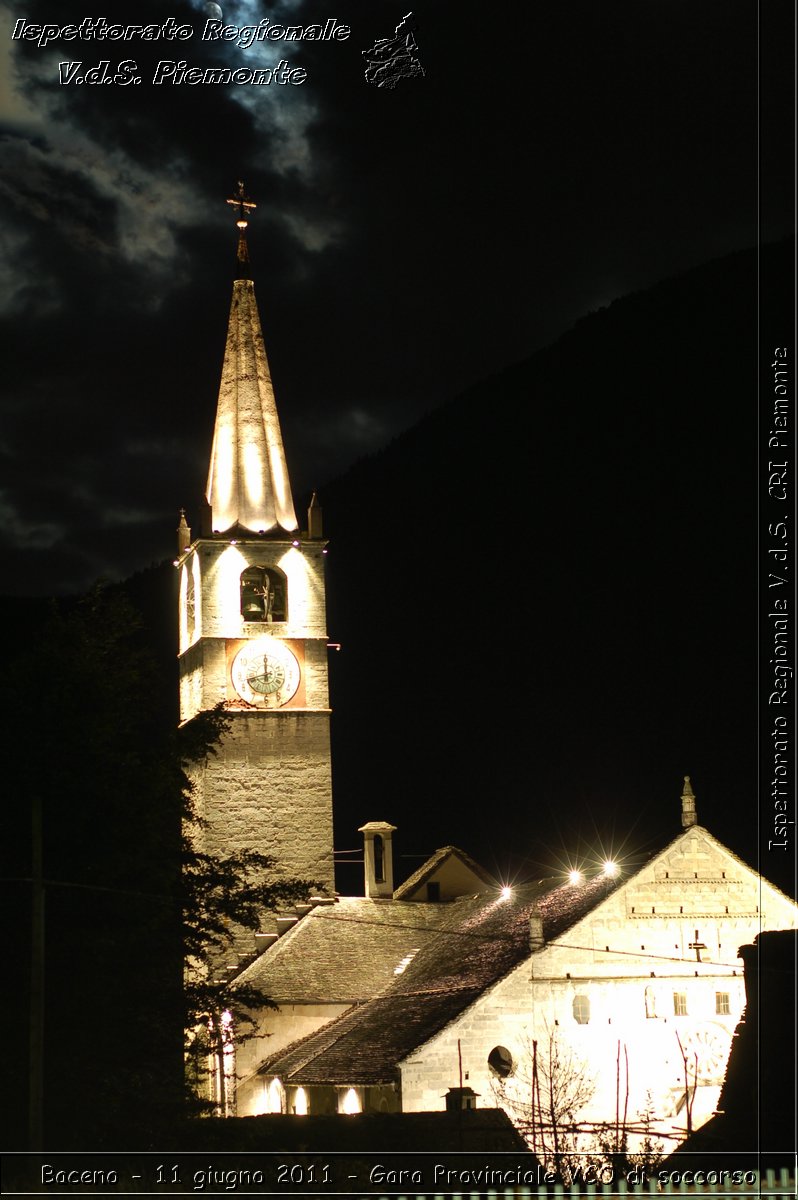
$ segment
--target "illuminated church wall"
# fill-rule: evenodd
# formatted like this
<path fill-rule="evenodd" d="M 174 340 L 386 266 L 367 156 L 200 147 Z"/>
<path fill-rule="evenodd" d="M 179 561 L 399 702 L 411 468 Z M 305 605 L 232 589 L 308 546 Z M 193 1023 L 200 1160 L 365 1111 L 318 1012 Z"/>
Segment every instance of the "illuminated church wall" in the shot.
<path fill-rule="evenodd" d="M 224 853 L 251 847 L 274 856 L 281 874 L 303 876 L 333 889 L 331 777 L 323 564 L 323 543 L 258 541 L 231 545 L 229 541 L 200 540 L 187 556 L 185 564 L 200 581 L 198 638 L 180 656 L 182 721 L 223 701 L 233 724 L 216 752 L 194 775 L 198 808 L 209 826 L 198 836 L 205 851 Z M 230 669 L 235 654 L 245 643 L 272 639 L 289 647 L 301 666 L 301 683 L 295 694 L 280 707 L 259 711 L 237 693 Z M 241 574 L 252 565 L 275 567 L 285 575 L 287 595 L 286 620 L 248 622 L 241 613 Z"/>
<path fill-rule="evenodd" d="M 402 1064 L 402 1106 L 407 1112 L 444 1108 L 442 1097 L 458 1076 L 458 1046 L 468 1083 L 480 1096 L 480 1106 L 495 1106 L 497 1077 L 487 1062 L 495 1046 L 509 1049 L 514 1066 L 506 1086 L 528 1095 L 532 1042 L 538 1041 L 538 1055 L 547 1052 L 552 1033 L 596 1088 L 582 1118 L 612 1121 L 616 1107 L 616 1071 L 620 1042 L 621 1068 L 621 1107 L 625 1104 L 626 1053 L 629 1061 L 628 1116 L 633 1121 L 644 1110 L 649 1092 L 655 1115 L 665 1127 L 686 1126 L 684 1068 L 677 1032 L 691 1064 L 698 1053 L 698 1080 L 692 1114 L 695 1128 L 714 1112 L 731 1046 L 731 1039 L 745 1002 L 743 964 L 736 951 L 764 929 L 796 928 L 796 906 L 712 839 L 696 826 L 553 943 L 544 946 Z"/>

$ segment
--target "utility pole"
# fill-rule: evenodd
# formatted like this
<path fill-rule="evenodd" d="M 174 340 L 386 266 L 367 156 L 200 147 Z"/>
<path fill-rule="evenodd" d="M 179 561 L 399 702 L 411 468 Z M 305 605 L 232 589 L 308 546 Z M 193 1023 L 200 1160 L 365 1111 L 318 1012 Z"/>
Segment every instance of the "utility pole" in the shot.
<path fill-rule="evenodd" d="M 44 1150 L 43 1121 L 44 1006 L 45 972 L 45 895 L 43 872 L 43 820 L 41 795 L 33 796 L 31 829 L 32 837 L 31 922 L 30 1000 L 29 1085 L 29 1150 Z"/>

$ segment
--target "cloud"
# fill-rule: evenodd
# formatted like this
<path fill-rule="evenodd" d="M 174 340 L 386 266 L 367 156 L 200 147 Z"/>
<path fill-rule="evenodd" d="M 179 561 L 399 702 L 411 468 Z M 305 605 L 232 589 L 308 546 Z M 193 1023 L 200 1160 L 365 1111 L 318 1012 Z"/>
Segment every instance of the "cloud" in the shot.
<path fill-rule="evenodd" d="M 304 249 L 312 253 L 317 253 L 341 241 L 344 235 L 344 229 L 343 224 L 331 218 L 321 220 L 315 216 L 311 217 L 298 212 L 288 212 L 283 215 L 283 223 L 288 229 L 296 241 L 302 245 Z"/>
<path fill-rule="evenodd" d="M 28 520 L 23 518 L 5 491 L 0 491 L 0 526 L 3 530 L 3 537 L 6 543 L 16 548 L 46 550 L 58 545 L 63 541 L 66 531 L 65 527 L 53 521 L 41 520 Z"/>
<path fill-rule="evenodd" d="M 33 140 L 10 133 L 0 138 L 0 198 L 18 229 L 11 239 L 7 268 L 24 256 L 12 252 L 35 235 L 20 232 L 41 226 L 73 252 L 111 262 L 117 259 L 146 273 L 159 288 L 183 281 L 179 266 L 178 233 L 208 216 L 194 189 L 181 179 L 180 164 L 173 162 L 169 173 L 157 172 L 137 163 L 121 150 L 109 150 L 81 132 L 62 125 L 50 138 Z M 17 292 L 24 284 L 12 274 L 9 285 Z"/>
<path fill-rule="evenodd" d="M 135 268 L 145 267 L 160 290 L 185 280 L 179 243 L 184 233 L 211 223 L 215 217 L 204 201 L 204 178 L 210 175 L 209 139 L 242 169 L 281 183 L 269 189 L 269 214 L 303 250 L 314 255 L 345 238 L 345 225 L 314 199 L 324 192 L 323 181 L 332 165 L 313 143 L 313 130 L 319 125 L 325 92 L 305 87 L 153 87 L 149 84 L 155 59 L 173 54 L 188 57 L 192 64 L 260 68 L 315 53 L 328 69 L 340 46 L 258 41 L 245 48 L 226 41 L 202 42 L 199 34 L 218 6 L 197 0 L 178 19 L 194 16 L 195 37 L 175 51 L 155 42 L 124 46 L 140 65 L 143 87 L 98 89 L 86 86 L 58 86 L 58 61 L 85 56 L 87 66 L 111 51 L 103 44 L 58 43 L 44 51 L 32 44 L 10 42 L 11 19 L 0 3 L 0 27 L 8 57 L 0 119 L 6 132 L 0 155 L 0 170 L 6 182 L 0 194 L 17 223 L 46 222 L 68 246 L 111 263 L 115 257 Z M 223 20 L 237 26 L 257 25 L 264 15 L 255 0 L 224 3 Z M 300 0 L 285 0 L 268 11 L 271 22 L 302 23 Z M 27 20 L 57 20 L 62 11 L 43 0 L 32 0 Z M 12 276 L 8 290 L 17 293 L 22 283 Z"/>
<path fill-rule="evenodd" d="M 21 228 L 13 229 L 6 224 L 0 225 L 0 317 L 24 312 L 41 316 L 54 312 L 59 306 L 57 279 L 48 272 L 38 272 L 32 276 L 30 270 L 32 235 L 25 233 Z M 3 194 L 3 184 L 0 176 L 0 199 Z M 4 159 L 0 149 L 0 165 Z"/>
<path fill-rule="evenodd" d="M 307 446 L 323 449 L 326 455 L 330 455 L 330 448 L 334 446 L 336 459 L 345 462 L 373 451 L 384 445 L 387 440 L 397 432 L 397 427 L 381 414 L 358 407 L 351 407 L 327 415 L 319 414 L 304 427 L 304 441 Z"/>

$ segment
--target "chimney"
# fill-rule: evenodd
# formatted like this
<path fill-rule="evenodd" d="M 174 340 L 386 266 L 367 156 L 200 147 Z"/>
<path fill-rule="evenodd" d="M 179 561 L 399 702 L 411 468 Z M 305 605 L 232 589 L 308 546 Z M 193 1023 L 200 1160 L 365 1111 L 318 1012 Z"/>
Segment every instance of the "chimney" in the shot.
<path fill-rule="evenodd" d="M 451 1113 L 455 1113 L 467 1110 L 473 1110 L 477 1108 L 477 1102 L 478 1094 L 474 1092 L 470 1086 L 461 1086 L 459 1087 L 450 1087 L 445 1097 L 446 1112 Z"/>
<path fill-rule="evenodd" d="M 682 815 L 681 819 L 682 825 L 685 829 L 697 824 L 697 817 L 695 796 L 692 789 L 689 776 L 684 776 L 684 785 L 681 797 L 682 807 Z"/>
<path fill-rule="evenodd" d="M 535 905 L 530 913 L 529 920 L 529 940 L 530 950 L 534 952 L 539 949 L 544 945 L 543 924 L 542 915 L 537 905 Z"/>
<path fill-rule="evenodd" d="M 392 837 L 397 828 L 385 822 L 369 822 L 358 829 L 364 836 L 365 894 L 367 898 L 391 898 L 393 894 Z"/>

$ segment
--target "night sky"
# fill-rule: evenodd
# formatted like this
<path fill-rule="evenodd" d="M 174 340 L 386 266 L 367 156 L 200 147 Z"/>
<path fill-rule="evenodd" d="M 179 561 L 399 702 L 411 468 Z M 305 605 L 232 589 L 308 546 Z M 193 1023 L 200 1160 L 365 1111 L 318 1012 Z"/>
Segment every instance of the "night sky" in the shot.
<path fill-rule="evenodd" d="M 237 0 L 223 4 L 223 21 L 240 27 L 268 20 L 306 26 L 333 18 L 352 29 L 347 40 L 320 42 L 203 42 L 199 32 L 218 7 L 204 3 L 115 3 L 109 21 L 140 24 L 173 18 L 196 32 L 185 42 L 13 41 L 15 21 L 64 26 L 101 13 L 63 0 L 0 0 L 0 202 L 2 206 L 2 405 L 0 498 L 3 594 L 41 596 L 82 591 L 100 576 L 117 580 L 172 555 L 179 507 L 199 526 L 234 268 L 235 230 L 226 201 L 241 178 L 257 206 L 248 243 L 295 495 L 323 486 L 441 404 L 555 340 L 584 315 L 711 259 L 783 237 L 792 230 L 791 4 L 718 0 L 580 0 L 502 5 L 422 0 L 413 9 L 422 71 L 391 89 L 367 84 L 363 51 L 392 32 L 407 10 L 381 0 L 274 4 Z M 301 86 L 151 84 L 159 60 L 184 60 L 191 66 L 267 67 L 283 58 L 308 73 Z M 135 59 L 141 85 L 59 85 L 59 61 L 116 62 Z M 678 798 L 679 774 L 657 784 Z M 707 499 L 693 480 L 697 517 Z M 712 344 L 707 354 L 733 353 L 734 347 Z M 480 465 L 463 485 L 478 490 Z M 662 353 L 678 353 L 662 330 Z M 609 457 L 607 475 L 624 468 Z"/>
<path fill-rule="evenodd" d="M 390 90 L 366 83 L 362 51 L 392 32 L 405 13 L 387 3 L 227 3 L 223 20 L 240 27 L 267 18 L 305 25 L 334 17 L 353 31 L 345 42 L 259 42 L 251 49 L 199 39 L 207 15 L 202 2 L 114 4 L 113 21 L 190 23 L 196 32 L 187 42 L 11 41 L 14 22 L 69 24 L 97 14 L 71 2 L 2 3 L 2 214 L 3 298 L 2 537 L 5 592 L 43 594 L 86 588 L 99 574 L 118 578 L 171 553 L 178 507 L 196 512 L 205 482 L 230 293 L 235 235 L 225 201 L 241 177 L 258 206 L 250 237 L 255 279 L 295 492 L 323 483 L 468 385 L 546 344 L 583 314 L 660 278 L 757 241 L 757 13 L 755 4 L 705 0 L 491 6 L 439 2 L 416 6 L 418 54 L 425 73 Z M 164 58 L 200 65 L 264 66 L 281 56 L 308 72 L 302 86 L 151 85 L 155 64 Z M 767 162 L 766 236 L 789 232 L 791 157 L 778 133 L 788 128 L 790 74 L 771 71 L 765 79 L 773 153 Z M 140 67 L 142 85 L 59 85 L 58 62 L 132 59 Z M 790 21 L 790 4 L 768 3 L 762 44 L 771 56 Z"/>

